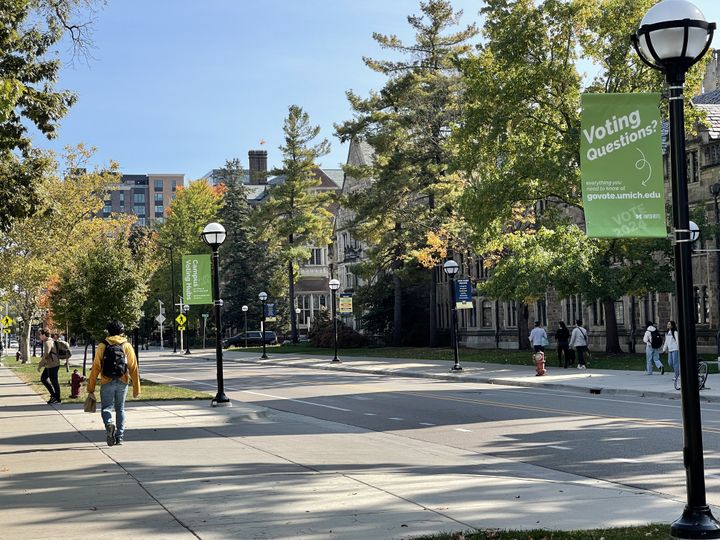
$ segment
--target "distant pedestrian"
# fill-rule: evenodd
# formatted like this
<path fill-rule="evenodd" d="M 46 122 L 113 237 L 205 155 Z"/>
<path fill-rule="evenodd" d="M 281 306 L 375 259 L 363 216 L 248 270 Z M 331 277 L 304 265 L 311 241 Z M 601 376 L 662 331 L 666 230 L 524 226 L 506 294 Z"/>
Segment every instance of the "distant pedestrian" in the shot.
<path fill-rule="evenodd" d="M 564 321 L 559 321 L 559 327 L 554 336 L 557 344 L 558 365 L 567 369 L 569 364 L 569 357 L 568 359 L 570 332 Z M 570 362 L 571 365 L 574 362 Z"/>
<path fill-rule="evenodd" d="M 583 320 L 577 319 L 575 327 L 572 332 L 569 344 L 569 347 L 574 347 L 576 353 L 578 365 L 578 369 L 586 369 L 585 353 L 588 351 L 588 345 L 589 343 L 587 330 L 583 328 Z"/>
<path fill-rule="evenodd" d="M 106 328 L 108 336 L 97 348 L 87 386 L 88 393 L 94 393 L 97 377 L 101 375 L 101 386 L 100 390 L 102 419 L 106 430 L 106 442 L 110 446 L 123 444 L 125 429 L 125 400 L 127 393 L 128 385 L 132 382 L 134 399 L 140 395 L 140 383 L 137 359 L 133 348 L 124 335 L 124 325 L 118 321 L 111 321 Z M 113 407 L 115 411 L 115 422 L 112 415 Z"/>
<path fill-rule="evenodd" d="M 677 328 L 675 321 L 669 321 L 667 324 L 667 330 L 663 347 L 661 352 L 668 352 L 668 365 L 674 370 L 674 379 L 678 378 L 680 374 L 679 369 L 680 369 L 679 360 L 679 338 Z"/>
<path fill-rule="evenodd" d="M 52 339 L 51 339 L 49 330 L 42 329 L 39 338 L 43 345 L 43 351 L 42 356 L 37 368 L 38 372 L 42 371 L 41 377 L 41 381 L 50 394 L 50 398 L 47 402 L 48 404 L 61 403 L 61 398 L 60 387 L 58 379 L 58 373 L 60 365 L 60 361 Z"/>
<path fill-rule="evenodd" d="M 646 375 L 653 375 L 653 370 L 652 365 L 654 364 L 660 371 L 661 375 L 664 374 L 664 366 L 660 359 L 660 352 L 663 345 L 663 339 L 661 334 L 652 321 L 647 321 L 647 328 L 642 341 L 646 344 Z"/>
<path fill-rule="evenodd" d="M 534 327 L 531 331 L 529 337 L 530 342 L 534 349 L 534 353 L 540 352 L 544 352 L 544 348 L 548 343 L 547 333 L 539 321 L 534 321 Z"/>

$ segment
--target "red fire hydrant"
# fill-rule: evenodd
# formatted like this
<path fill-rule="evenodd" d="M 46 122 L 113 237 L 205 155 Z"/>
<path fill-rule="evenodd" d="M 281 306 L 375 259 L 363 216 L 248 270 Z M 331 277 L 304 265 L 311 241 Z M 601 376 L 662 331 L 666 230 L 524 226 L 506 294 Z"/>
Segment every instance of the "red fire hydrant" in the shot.
<path fill-rule="evenodd" d="M 79 375 L 78 371 L 79 370 L 75 369 L 71 377 L 71 398 L 75 398 L 79 397 L 80 388 L 82 383 L 86 378 L 80 375 Z"/>
<path fill-rule="evenodd" d="M 539 351 L 533 355 L 533 359 L 535 364 L 536 370 L 536 376 L 540 376 L 544 375 L 547 371 L 545 368 L 545 356 L 543 351 Z"/>

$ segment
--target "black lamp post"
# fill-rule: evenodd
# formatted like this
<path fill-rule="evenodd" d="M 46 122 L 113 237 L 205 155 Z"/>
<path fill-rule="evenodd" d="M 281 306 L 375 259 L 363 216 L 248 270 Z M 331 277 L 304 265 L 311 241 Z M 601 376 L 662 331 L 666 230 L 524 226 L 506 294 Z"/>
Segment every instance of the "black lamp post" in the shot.
<path fill-rule="evenodd" d="M 187 303 L 182 306 L 183 313 L 187 318 L 186 322 L 187 326 L 187 331 L 186 348 L 185 353 L 186 355 L 191 354 L 189 343 L 190 332 L 189 327 L 189 317 L 186 315 L 189 313 L 190 307 Z"/>
<path fill-rule="evenodd" d="M 683 434 L 684 438 L 683 459 L 686 472 L 687 500 L 682 516 L 671 525 L 671 535 L 676 538 L 720 538 L 720 523 L 714 518 L 706 501 L 700 404 L 697 372 L 698 366 L 695 334 L 691 250 L 685 143 L 683 87 L 687 70 L 705 54 L 712 40 L 715 24 L 707 22 L 699 9 L 686 0 L 665 0 L 652 7 L 644 17 L 638 30 L 630 39 L 643 62 L 653 68 L 664 72 L 669 90 L 670 128 L 670 145 L 675 263 L 681 367 Z"/>
<path fill-rule="evenodd" d="M 170 251 L 171 265 L 171 284 L 172 290 L 171 297 L 172 295 L 173 312 L 172 316 L 173 338 L 173 353 L 177 353 L 177 331 L 176 310 L 176 295 L 175 297 L 176 290 L 175 286 L 174 253 L 173 246 L 166 248 Z"/>
<path fill-rule="evenodd" d="M 332 300 L 332 308 L 331 310 L 334 328 L 334 356 L 331 362 L 339 363 L 340 361 L 337 355 L 338 341 L 337 317 L 336 314 L 336 291 L 340 288 L 340 284 L 339 280 L 335 279 L 331 279 L 329 282 L 329 287 L 331 291 Z"/>
<path fill-rule="evenodd" d="M 453 350 L 454 360 L 454 364 L 450 371 L 456 372 L 463 370 L 459 362 L 459 354 L 457 334 L 457 316 L 455 292 L 455 276 L 459 270 L 459 266 L 457 262 L 451 259 L 445 262 L 443 266 L 443 270 L 449 277 L 450 309 L 451 335 L 451 339 Z"/>
<path fill-rule="evenodd" d="M 221 311 L 222 301 L 220 297 L 219 274 L 218 247 L 226 240 L 226 233 L 225 229 L 221 224 L 213 222 L 207 225 L 201 234 L 202 239 L 212 250 L 213 274 L 213 302 L 215 314 L 216 332 L 216 357 L 218 390 L 216 396 L 211 402 L 212 406 L 231 406 L 230 399 L 224 394 L 223 359 L 221 331 L 222 333 L 222 324 Z"/>
<path fill-rule="evenodd" d="M 716 356 L 720 359 L 720 229 L 720 208 L 719 204 L 720 190 L 720 183 L 715 183 L 710 186 L 710 191 L 714 199 L 715 221 L 716 228 L 715 233 L 716 268 L 716 292 L 717 310 L 718 316 L 716 326 L 718 329 L 716 335 Z"/>
<path fill-rule="evenodd" d="M 267 293 L 263 291 L 259 293 L 258 297 L 262 303 L 261 318 L 261 333 L 262 347 L 263 351 L 262 354 L 261 359 L 269 359 L 266 353 L 265 326 L 266 315 L 265 312 L 266 302 L 268 297 Z"/>
<path fill-rule="evenodd" d="M 241 308 L 244 314 L 244 332 L 245 348 L 247 349 L 248 344 L 247 343 L 248 338 L 247 333 L 247 315 L 248 309 L 249 309 L 247 305 L 243 305 L 242 308 Z"/>
<path fill-rule="evenodd" d="M 301 309 L 298 307 L 297 307 L 293 310 L 295 311 L 297 324 L 298 326 L 300 323 L 300 319 Z M 298 337 L 298 344 L 299 342 L 299 335 Z M 299 328 L 298 330 L 298 335 L 299 333 Z"/>

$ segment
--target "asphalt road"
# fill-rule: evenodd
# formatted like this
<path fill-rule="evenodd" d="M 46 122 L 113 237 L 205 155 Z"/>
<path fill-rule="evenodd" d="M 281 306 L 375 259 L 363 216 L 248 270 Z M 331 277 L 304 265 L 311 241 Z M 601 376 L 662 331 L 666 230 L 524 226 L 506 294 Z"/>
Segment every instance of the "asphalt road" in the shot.
<path fill-rule="evenodd" d="M 682 464 L 682 429 L 680 401 L 618 396 L 614 398 L 538 389 L 443 381 L 241 363 L 225 359 L 225 392 L 233 399 L 277 410 L 439 444 L 476 453 L 493 455 L 546 468 L 683 497 L 685 493 L 685 474 Z M 215 392 L 215 361 L 178 356 L 171 361 L 155 360 L 142 365 L 142 375 L 158 382 Z M 708 503 L 720 506 L 720 404 L 703 404 L 704 445 Z"/>

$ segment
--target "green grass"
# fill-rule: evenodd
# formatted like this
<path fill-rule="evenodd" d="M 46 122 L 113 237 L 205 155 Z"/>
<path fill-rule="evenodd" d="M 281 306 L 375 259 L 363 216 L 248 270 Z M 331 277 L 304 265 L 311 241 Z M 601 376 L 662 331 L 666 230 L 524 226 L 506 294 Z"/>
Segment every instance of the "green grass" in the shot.
<path fill-rule="evenodd" d="M 364 348 L 338 349 L 338 357 L 352 357 L 357 356 L 425 360 L 436 360 L 453 362 L 452 352 L 449 347 L 443 348 L 401 347 L 384 347 L 374 348 Z M 531 351 L 526 351 L 495 349 L 469 349 L 461 348 L 459 354 L 461 364 L 472 362 L 532 366 Z M 590 364 L 593 369 L 602 369 L 644 371 L 646 364 L 644 351 L 641 353 L 612 355 L 599 352 L 593 352 Z M 317 348 L 305 343 L 293 345 L 267 346 L 267 354 L 333 355 L 333 348 Z M 546 352 L 547 367 L 556 367 L 558 362 L 555 350 L 549 348 Z M 237 348 L 236 350 L 261 353 L 262 347 L 250 347 L 247 349 Z M 718 373 L 717 366 L 710 364 L 710 373 Z M 663 362 L 667 367 L 667 356 L 662 355 Z M 711 355 L 706 355 L 709 360 Z"/>
<path fill-rule="evenodd" d="M 182 400 L 192 400 L 196 399 L 209 400 L 214 397 L 207 393 L 165 385 L 141 378 L 141 395 L 136 399 L 132 397 L 132 388 L 128 390 L 127 401 Z M 6 356 L 3 360 L 4 365 L 10 368 L 18 377 L 31 386 L 33 390 L 45 399 L 49 399 L 49 394 L 40 380 L 40 373 L 36 370 L 39 358 L 33 357 L 27 365 L 15 361 L 14 357 Z M 87 381 L 82 383 L 79 398 L 70 398 L 71 391 L 69 382 L 74 368 L 71 365 L 69 373 L 62 364 L 59 371 L 59 381 L 61 389 L 61 395 L 63 403 L 83 403 L 87 396 L 86 387 Z M 95 394 L 99 401 L 99 391 L 100 385 L 99 380 L 96 386 Z M 78 371 L 81 375 L 82 371 L 79 367 Z"/>
<path fill-rule="evenodd" d="M 430 536 L 416 537 L 415 540 L 649 540 L 666 539 L 670 537 L 670 526 L 662 524 L 652 524 L 648 526 L 601 529 L 592 530 L 564 531 L 534 530 L 530 531 L 502 531 L 492 530 L 473 532 L 441 534 Z"/>

